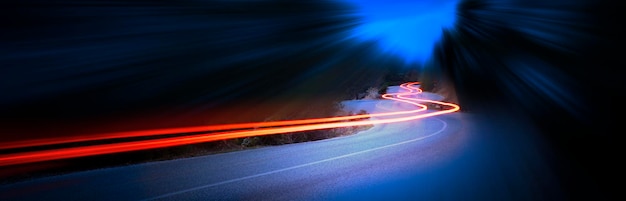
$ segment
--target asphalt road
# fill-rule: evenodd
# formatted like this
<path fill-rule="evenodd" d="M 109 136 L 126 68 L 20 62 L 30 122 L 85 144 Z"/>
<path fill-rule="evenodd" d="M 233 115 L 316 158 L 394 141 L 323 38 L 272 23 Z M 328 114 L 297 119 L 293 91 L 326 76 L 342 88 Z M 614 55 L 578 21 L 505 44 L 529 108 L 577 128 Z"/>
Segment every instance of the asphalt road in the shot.
<path fill-rule="evenodd" d="M 533 131 L 514 118 L 497 118 L 475 114 L 453 113 L 414 121 L 380 125 L 354 135 L 318 141 L 263 148 L 191 158 L 134 165 L 75 173 L 0 186 L 0 200 L 230 200 L 476 200 L 558 200 L 564 197 L 549 164 L 550 158 L 540 141 L 534 138 Z M 403 106 L 379 100 L 359 102 L 362 107 L 393 110 Z"/>

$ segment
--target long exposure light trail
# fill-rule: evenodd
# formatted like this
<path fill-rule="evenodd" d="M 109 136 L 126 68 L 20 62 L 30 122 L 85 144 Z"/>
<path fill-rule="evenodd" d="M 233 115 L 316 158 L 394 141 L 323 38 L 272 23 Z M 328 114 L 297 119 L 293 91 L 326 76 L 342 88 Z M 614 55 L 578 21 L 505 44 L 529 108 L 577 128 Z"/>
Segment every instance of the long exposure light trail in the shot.
<path fill-rule="evenodd" d="M 44 161 L 114 153 L 142 150 L 200 143 L 214 141 L 247 137 L 297 132 L 344 127 L 389 123 L 407 121 L 454 112 L 460 109 L 459 105 L 438 101 L 405 97 L 421 93 L 420 89 L 414 86 L 417 82 L 407 83 L 400 86 L 409 91 L 402 93 L 385 94 L 381 97 L 387 99 L 407 103 L 418 107 L 419 109 L 406 111 L 338 117 L 298 120 L 286 121 L 223 125 L 215 125 L 214 128 L 248 128 L 243 130 L 226 131 L 205 133 L 188 136 L 171 137 L 167 138 L 137 141 L 67 148 L 0 155 L 0 166 L 12 165 Z M 427 102 L 449 106 L 449 109 L 433 112 L 410 115 L 384 119 L 343 122 L 336 121 L 358 119 L 368 117 L 374 117 L 411 114 L 427 110 L 426 106 L 418 102 Z M 162 129 L 162 133 L 151 134 L 156 135 L 173 132 L 194 132 L 188 130 L 200 129 L 201 127 L 188 128 Z M 147 131 L 134 131 L 142 136 L 149 136 Z M 128 135 L 121 135 L 118 133 L 107 136 L 124 137 L 128 137 Z M 197 131 L 207 131 L 205 128 Z M 261 125 L 267 128 L 258 128 Z M 256 125 L 251 127 L 248 125 Z"/>
<path fill-rule="evenodd" d="M 417 113 L 428 109 L 423 105 L 419 105 L 418 109 L 403 111 L 372 114 L 356 115 L 335 117 L 294 120 L 277 121 L 267 122 L 257 122 L 233 124 L 213 125 L 175 128 L 156 129 L 107 133 L 76 137 L 65 137 L 49 138 L 11 142 L 0 143 L 0 149 L 10 149 L 59 144 L 80 142 L 113 139 L 124 138 L 154 136 L 181 133 L 190 133 L 214 131 L 234 130 L 237 129 L 258 128 L 291 125 L 329 122 L 349 120 L 405 114 Z M 403 83 L 400 87 L 409 91 L 398 93 L 392 95 L 410 95 L 414 93 L 421 93 L 421 89 L 408 87 L 412 83 Z M 404 102 L 403 100 L 397 100 Z"/>
<path fill-rule="evenodd" d="M 456 104 L 439 101 L 430 100 L 426 99 L 421 99 L 404 97 L 407 95 L 415 95 L 413 94 L 406 94 L 402 93 L 404 94 L 397 94 L 398 97 L 407 100 L 412 100 L 422 102 L 428 102 L 443 105 L 451 107 L 455 111 L 461 110 L 459 109 L 461 108 L 457 105 Z M 407 85 L 406 84 L 406 88 L 419 91 L 421 94 L 422 90 L 417 87 L 416 87 L 413 85 L 418 83 L 412 83 Z"/>

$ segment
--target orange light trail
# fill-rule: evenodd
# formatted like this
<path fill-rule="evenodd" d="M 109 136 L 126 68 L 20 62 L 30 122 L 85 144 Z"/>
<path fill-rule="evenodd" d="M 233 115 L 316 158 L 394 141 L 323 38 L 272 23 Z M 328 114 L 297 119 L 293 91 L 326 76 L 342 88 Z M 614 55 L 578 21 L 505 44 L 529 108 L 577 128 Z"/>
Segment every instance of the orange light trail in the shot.
<path fill-rule="evenodd" d="M 455 104 L 424 99 L 410 98 L 405 96 L 415 95 L 423 91 L 415 86 L 416 82 L 402 84 L 401 88 L 409 90 L 403 93 L 383 94 L 382 98 L 406 103 L 417 106 L 419 109 L 405 111 L 336 117 L 297 120 L 218 125 L 137 131 L 103 134 L 92 137 L 80 139 L 74 139 L 70 138 L 47 142 L 27 141 L 11 144 L 3 145 L 0 149 L 5 149 L 9 147 L 25 147 L 37 145 L 44 145 L 107 139 L 147 136 L 155 136 L 176 133 L 199 132 L 208 132 L 202 134 L 147 140 L 67 148 L 0 155 L 0 166 L 12 165 L 44 161 L 79 157 L 150 149 L 192 144 L 229 139 L 276 134 L 335 128 L 407 121 L 444 114 L 457 111 L 461 108 Z M 428 102 L 447 106 L 451 108 L 435 112 L 416 114 L 409 116 L 405 115 L 425 111 L 428 107 L 418 102 Z M 403 116 L 385 119 L 344 122 L 340 121 L 373 117 L 392 116 L 403 115 Z M 207 131 L 221 131 L 212 133 Z"/>
<path fill-rule="evenodd" d="M 336 117 L 295 120 L 276 121 L 268 122 L 257 122 L 234 124 L 212 125 L 176 128 L 154 129 L 147 130 L 131 131 L 108 133 L 77 137 L 71 137 L 49 138 L 14 142 L 0 143 L 0 149 L 9 149 L 49 145 L 91 141 L 124 138 L 153 136 L 182 133 L 188 133 L 244 129 L 270 127 L 303 124 L 321 123 L 348 120 L 352 120 L 365 118 L 386 116 L 406 114 L 417 113 L 427 109 L 425 105 L 419 105 L 419 109 L 405 111 L 391 112 L 372 114 L 356 115 Z M 400 87 L 409 91 L 391 94 L 396 96 L 405 95 L 410 95 L 416 93 L 421 93 L 421 89 L 408 87 L 410 83 L 404 83 Z M 399 99 L 395 99 L 390 96 L 385 99 L 395 100 L 415 105 L 414 103 Z"/>

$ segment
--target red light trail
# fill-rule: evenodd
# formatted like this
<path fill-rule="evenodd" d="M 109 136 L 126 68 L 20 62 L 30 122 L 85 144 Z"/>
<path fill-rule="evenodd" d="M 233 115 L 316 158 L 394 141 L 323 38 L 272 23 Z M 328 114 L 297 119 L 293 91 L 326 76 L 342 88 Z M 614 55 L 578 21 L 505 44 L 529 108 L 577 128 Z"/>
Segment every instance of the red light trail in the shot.
<path fill-rule="evenodd" d="M 422 105 L 418 105 L 419 109 L 405 111 L 358 115 L 336 117 L 295 120 L 264 122 L 258 122 L 234 124 L 214 125 L 176 128 L 157 129 L 134 131 L 97 134 L 78 138 L 72 137 L 50 138 L 6 143 L 0 143 L 0 149 L 8 149 L 28 147 L 48 145 L 68 143 L 121 138 L 138 137 L 153 136 L 180 133 L 206 132 L 211 131 L 219 131 L 240 129 L 244 129 L 281 126 L 303 124 L 320 123 L 347 120 L 352 120 L 364 118 L 408 114 L 420 112 L 426 110 L 426 106 Z M 410 88 L 406 82 L 399 87 L 409 90 L 408 92 L 398 93 L 393 95 L 410 95 L 416 93 L 414 92 L 420 93 L 421 89 Z M 386 98 L 416 105 L 414 103 L 399 99 L 395 99 L 391 97 Z"/>
<path fill-rule="evenodd" d="M 78 157 L 124 152 L 184 145 L 237 138 L 287 133 L 345 127 L 398 122 L 407 121 L 444 114 L 457 111 L 461 108 L 455 104 L 438 101 L 406 97 L 423 92 L 416 86 L 417 82 L 403 84 L 399 86 L 408 92 L 384 94 L 383 98 L 413 105 L 418 107 L 418 109 L 404 111 L 359 115 L 323 118 L 266 122 L 260 122 L 189 127 L 122 132 L 100 134 L 78 138 L 53 138 L 15 142 L 0 144 L 0 150 L 5 149 L 21 148 L 37 146 L 61 144 L 75 142 L 82 142 L 98 140 L 137 137 L 152 137 L 172 134 L 205 132 L 192 135 L 126 142 L 57 149 L 0 155 L 0 166 L 12 165 Z M 448 109 L 426 113 L 419 113 L 426 110 L 427 106 L 419 102 L 427 102 L 450 107 Z M 352 121 L 344 122 L 348 120 L 357 120 L 372 117 L 385 117 L 388 116 L 400 116 L 386 119 Z"/>

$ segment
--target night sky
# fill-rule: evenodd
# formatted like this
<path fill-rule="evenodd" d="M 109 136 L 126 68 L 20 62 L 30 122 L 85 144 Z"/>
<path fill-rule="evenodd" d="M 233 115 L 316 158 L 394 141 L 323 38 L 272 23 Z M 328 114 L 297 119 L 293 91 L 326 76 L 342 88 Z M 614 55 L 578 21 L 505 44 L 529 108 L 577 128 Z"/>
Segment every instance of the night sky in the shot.
<path fill-rule="evenodd" d="M 354 29 L 351 36 L 364 41 L 372 40 L 377 42 L 381 52 L 388 54 L 398 55 L 404 59 L 406 63 L 416 63 L 423 64 L 430 58 L 435 44 L 441 38 L 443 29 L 449 29 L 453 28 L 456 17 L 456 8 L 459 0 L 424 0 L 420 1 L 402 0 L 387 1 L 381 0 L 345 0 L 356 7 L 356 11 L 354 15 L 360 17 L 360 25 Z"/>

